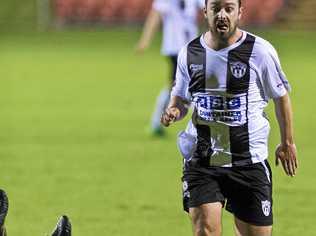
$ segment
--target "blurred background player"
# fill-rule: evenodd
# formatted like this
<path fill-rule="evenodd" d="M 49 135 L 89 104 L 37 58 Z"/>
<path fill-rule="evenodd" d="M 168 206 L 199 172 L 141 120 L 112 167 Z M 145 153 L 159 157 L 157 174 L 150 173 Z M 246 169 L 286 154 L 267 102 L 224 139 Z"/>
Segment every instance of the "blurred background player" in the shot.
<path fill-rule="evenodd" d="M 154 0 L 152 7 L 147 17 L 140 40 L 139 41 L 136 48 L 138 52 L 142 52 L 148 48 L 161 22 L 162 24 L 163 35 L 161 53 L 168 58 L 170 66 L 170 75 L 168 88 L 162 89 L 157 99 L 155 109 L 151 119 L 151 132 L 155 135 L 161 136 L 164 135 L 164 131 L 160 123 L 160 118 L 169 101 L 170 90 L 174 81 L 177 65 L 177 56 L 180 49 L 187 43 L 197 36 L 198 32 L 198 20 L 199 10 L 203 9 L 204 5 L 204 0 Z"/>

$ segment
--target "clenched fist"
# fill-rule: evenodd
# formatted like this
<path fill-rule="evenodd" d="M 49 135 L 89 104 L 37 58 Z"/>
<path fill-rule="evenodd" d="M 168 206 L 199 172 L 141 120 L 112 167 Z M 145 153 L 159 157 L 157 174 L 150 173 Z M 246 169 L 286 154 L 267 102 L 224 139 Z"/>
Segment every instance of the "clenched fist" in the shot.
<path fill-rule="evenodd" d="M 176 121 L 180 118 L 180 109 L 176 107 L 170 107 L 165 110 L 166 111 L 162 114 L 161 119 L 161 124 L 167 127 L 172 123 Z"/>

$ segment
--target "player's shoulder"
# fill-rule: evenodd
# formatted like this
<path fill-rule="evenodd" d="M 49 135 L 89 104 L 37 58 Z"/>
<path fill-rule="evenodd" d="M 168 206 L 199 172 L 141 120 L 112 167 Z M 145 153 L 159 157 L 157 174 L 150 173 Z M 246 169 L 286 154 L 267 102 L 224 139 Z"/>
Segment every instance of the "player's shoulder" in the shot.
<path fill-rule="evenodd" d="M 194 48 L 198 47 L 202 47 L 201 42 L 201 35 L 199 35 L 199 36 L 186 43 L 181 49 L 179 55 L 182 52 L 183 53 L 187 52 L 189 48 L 196 47 Z"/>
<path fill-rule="evenodd" d="M 195 48 L 195 49 L 199 48 L 203 48 L 201 41 L 201 39 L 202 35 L 200 35 L 198 36 L 187 43 L 185 46 L 187 49 L 190 48 Z"/>
<path fill-rule="evenodd" d="M 267 40 L 259 36 L 249 32 L 245 32 L 249 35 L 253 37 L 254 37 L 255 41 L 254 40 L 253 54 L 260 57 L 271 56 L 277 56 L 277 52 L 273 45 Z"/>
<path fill-rule="evenodd" d="M 200 48 L 202 47 L 200 39 L 201 37 L 201 35 L 188 42 L 179 50 L 178 55 L 178 65 L 182 65 L 183 66 L 187 65 L 188 61 L 188 54 L 190 54 L 190 51 L 195 50 L 197 49 L 195 48 Z"/>
<path fill-rule="evenodd" d="M 183 46 L 179 51 L 177 57 L 177 61 L 178 65 L 180 65 L 185 66 L 187 63 L 187 45 Z"/>
<path fill-rule="evenodd" d="M 187 54 L 189 51 L 196 50 L 198 48 L 203 48 L 202 44 L 201 43 L 201 37 L 202 37 L 200 34 L 199 36 L 186 43 L 180 50 L 178 54 L 178 59 L 181 58 L 187 58 Z"/>

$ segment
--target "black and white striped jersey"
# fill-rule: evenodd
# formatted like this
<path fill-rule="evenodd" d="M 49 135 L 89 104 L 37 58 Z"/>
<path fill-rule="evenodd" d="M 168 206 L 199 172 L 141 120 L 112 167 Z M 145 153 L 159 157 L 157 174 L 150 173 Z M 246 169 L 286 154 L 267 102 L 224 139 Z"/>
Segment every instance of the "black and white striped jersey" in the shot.
<path fill-rule="evenodd" d="M 192 41 L 179 52 L 178 65 L 175 84 L 170 95 L 192 100 L 194 108 L 192 119 L 185 133 L 180 134 L 179 139 L 180 148 L 187 160 L 195 157 L 200 158 L 212 166 L 222 166 L 226 167 L 251 164 L 261 162 L 268 157 L 268 137 L 270 128 L 269 123 L 264 113 L 264 109 L 267 105 L 269 99 L 281 97 L 286 94 L 290 87 L 282 70 L 277 53 L 271 44 L 264 39 L 244 31 L 243 36 L 239 41 L 226 48 L 216 51 L 207 46 L 202 36 Z"/>

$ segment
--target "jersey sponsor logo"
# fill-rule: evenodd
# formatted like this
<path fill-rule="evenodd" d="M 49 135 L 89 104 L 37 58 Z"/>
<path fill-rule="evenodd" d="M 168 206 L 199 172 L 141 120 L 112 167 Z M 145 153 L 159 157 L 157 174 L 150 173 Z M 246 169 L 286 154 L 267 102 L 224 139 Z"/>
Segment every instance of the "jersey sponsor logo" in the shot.
<path fill-rule="evenodd" d="M 271 202 L 267 200 L 265 201 L 261 201 L 262 206 L 262 210 L 265 216 L 269 216 L 270 215 L 271 207 Z"/>
<path fill-rule="evenodd" d="M 196 74 L 202 71 L 203 71 L 204 67 L 203 64 L 190 64 L 190 69 L 192 72 L 192 77 L 195 77 Z"/>
<path fill-rule="evenodd" d="M 200 117 L 204 118 L 204 120 L 210 121 L 214 121 L 231 122 L 241 122 L 242 120 L 242 116 L 240 111 L 224 112 L 226 111 L 203 111 L 201 108 L 198 113 Z"/>
<path fill-rule="evenodd" d="M 243 77 L 246 73 L 248 67 L 245 63 L 239 62 L 231 62 L 230 65 L 231 72 L 235 78 L 239 79 Z"/>
<path fill-rule="evenodd" d="M 198 116 L 204 120 L 207 121 L 235 122 L 242 123 L 243 119 L 242 110 L 245 105 L 242 105 L 242 99 L 246 100 L 243 96 L 239 97 L 231 97 L 233 98 L 218 96 L 198 96 L 195 100 L 197 111 Z"/>

